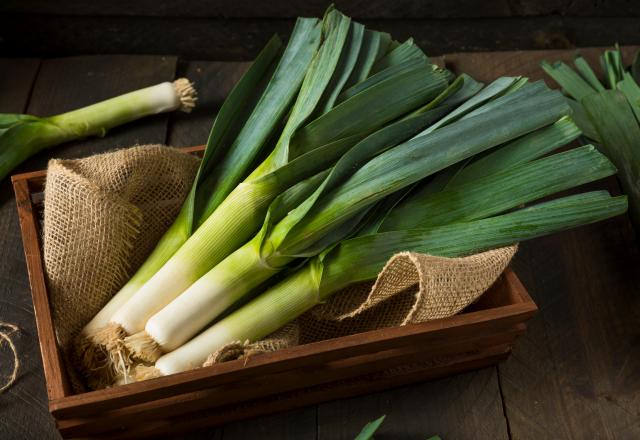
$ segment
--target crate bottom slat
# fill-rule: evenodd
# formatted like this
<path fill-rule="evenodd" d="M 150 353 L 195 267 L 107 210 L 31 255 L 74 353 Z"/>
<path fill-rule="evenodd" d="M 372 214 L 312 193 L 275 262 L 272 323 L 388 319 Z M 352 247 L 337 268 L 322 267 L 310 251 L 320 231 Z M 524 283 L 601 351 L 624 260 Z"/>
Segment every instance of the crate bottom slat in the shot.
<path fill-rule="evenodd" d="M 94 434 L 111 430 L 114 426 L 135 427 L 141 419 L 148 421 L 165 417 L 172 417 L 204 410 L 212 411 L 227 406 L 254 399 L 258 396 L 265 398 L 285 392 L 290 392 L 337 381 L 379 372 L 418 362 L 433 362 L 438 359 L 450 359 L 465 353 L 481 351 L 487 347 L 510 345 L 526 330 L 524 324 L 518 324 L 507 330 L 481 335 L 456 343 L 445 342 L 432 346 L 426 351 L 420 346 L 389 350 L 377 354 L 359 356 L 300 370 L 288 371 L 275 375 L 254 378 L 241 383 L 229 385 L 132 406 L 98 414 L 94 417 L 60 420 L 60 430 L 65 435 L 75 436 Z"/>

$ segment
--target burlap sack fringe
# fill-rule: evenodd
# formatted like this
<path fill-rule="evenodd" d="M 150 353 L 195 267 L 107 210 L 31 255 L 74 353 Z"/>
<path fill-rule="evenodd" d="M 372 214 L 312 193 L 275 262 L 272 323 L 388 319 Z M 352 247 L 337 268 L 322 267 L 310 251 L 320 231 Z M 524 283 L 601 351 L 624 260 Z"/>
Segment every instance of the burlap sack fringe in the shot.
<path fill-rule="evenodd" d="M 236 341 L 226 345 L 210 355 L 203 365 L 206 367 L 218 363 L 241 358 L 248 359 L 251 355 L 275 351 L 292 346 L 298 345 L 299 341 L 299 326 L 297 321 L 293 321 L 262 340 L 252 343 L 248 341 Z"/>
<path fill-rule="evenodd" d="M 196 157 L 182 153 L 178 150 L 158 145 L 145 145 L 75 160 L 50 160 L 46 183 L 43 237 L 45 267 L 58 340 L 68 360 L 72 339 L 128 279 L 140 265 L 175 218 L 192 184 L 199 161 Z"/>
<path fill-rule="evenodd" d="M 253 343 L 246 341 L 227 344 L 209 357 L 204 366 L 288 347 L 302 343 L 308 343 L 382 328 L 399 326 L 451 316 L 458 313 L 475 301 L 495 282 L 507 266 L 517 250 L 517 246 L 510 246 L 460 258 L 447 258 L 407 252 L 396 254 L 387 263 L 374 282 L 355 285 L 333 295 L 326 303 L 315 307 L 296 321 L 284 327 L 263 340 Z"/>

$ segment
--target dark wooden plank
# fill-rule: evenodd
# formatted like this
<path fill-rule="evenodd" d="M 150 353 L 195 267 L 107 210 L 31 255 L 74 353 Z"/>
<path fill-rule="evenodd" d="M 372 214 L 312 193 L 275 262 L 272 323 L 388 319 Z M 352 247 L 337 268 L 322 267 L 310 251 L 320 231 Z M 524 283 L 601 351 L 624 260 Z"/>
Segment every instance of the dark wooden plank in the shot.
<path fill-rule="evenodd" d="M 4 179 L 0 211 L 0 247 L 3 253 L 0 259 L 0 317 L 5 321 L 17 323 L 23 329 L 17 341 L 21 359 L 21 368 L 18 382 L 6 393 L 0 396 L 0 418 L 3 422 L 2 439 L 36 438 L 40 439 L 59 438 L 47 410 L 47 399 L 29 290 L 15 204 L 10 191 L 10 179 Z M 15 107 L 0 108 L 0 111 L 25 111 L 40 115 L 47 115 L 72 109 L 140 87 L 174 78 L 176 61 L 173 57 L 108 56 L 104 57 L 82 57 L 43 61 L 36 79 L 29 102 L 25 107 L 31 86 L 27 87 L 22 105 Z M 164 142 L 166 136 L 167 116 L 159 116 L 124 127 L 115 129 L 104 139 L 89 139 L 68 144 L 40 154 L 17 168 L 15 172 L 44 168 L 50 156 L 77 157 L 117 147 L 128 146 L 138 142 Z M 4 59 L 1 69 L 3 76 L 15 71 L 21 77 L 10 82 L 0 81 L 0 103 L 8 93 L 16 93 L 16 84 L 28 82 L 29 72 L 14 61 Z M 38 65 L 27 59 L 35 69 Z"/>
<path fill-rule="evenodd" d="M 198 105 L 190 114 L 180 113 L 171 114 L 169 129 L 168 144 L 177 147 L 182 147 L 205 144 L 216 114 L 228 94 L 250 64 L 245 62 L 219 62 L 193 61 L 180 64 L 178 68 L 178 76 L 184 76 L 194 82 L 198 93 Z"/>
<path fill-rule="evenodd" d="M 317 433 L 316 419 L 317 406 L 313 406 L 301 409 L 278 414 L 229 424 L 223 427 L 223 440 L 239 440 L 255 438 L 267 438 L 287 440 L 315 440 Z"/>
<path fill-rule="evenodd" d="M 486 53 L 482 52 L 474 53 L 460 53 L 446 54 L 436 59 L 457 72 L 465 72 L 470 74 L 480 81 L 489 82 L 501 75 L 524 75 L 533 80 L 538 80 L 542 79 L 551 86 L 558 87 L 540 67 L 540 63 L 545 60 L 551 62 L 561 60 L 571 65 L 576 54 L 582 55 L 590 64 L 596 73 L 601 73 L 599 58 L 603 51 L 611 47 L 583 47 L 570 50 L 551 50 L 517 51 Z M 624 63 L 630 64 L 636 52 L 640 49 L 640 44 L 621 47 Z"/>
<path fill-rule="evenodd" d="M 187 415 L 222 410 L 227 407 L 258 399 L 264 400 L 276 395 L 303 390 L 367 375 L 420 362 L 431 365 L 435 377 L 438 371 L 441 376 L 454 371 L 460 371 L 458 358 L 481 352 L 486 352 L 511 346 L 516 338 L 524 333 L 526 326 L 521 324 L 510 329 L 494 333 L 479 333 L 473 338 L 467 338 L 461 342 L 452 342 L 445 339 L 439 344 L 415 345 L 327 363 L 323 363 L 306 368 L 288 371 L 279 374 L 263 375 L 255 375 L 239 383 L 231 383 L 170 398 L 153 400 L 139 405 L 129 406 L 111 411 L 96 412 L 81 418 L 66 417 L 58 424 L 65 434 L 82 436 L 91 433 L 112 431 L 114 427 L 136 427 L 141 419 L 151 422 L 157 420 L 178 420 Z M 337 395 L 344 398 L 348 395 L 340 395 L 337 388 Z"/>
<path fill-rule="evenodd" d="M 640 293 L 638 267 L 640 259 L 636 238 L 626 215 L 617 218 L 564 233 L 524 243 L 514 261 L 514 267 L 540 308 L 540 314 L 530 322 L 527 336 L 516 345 L 513 356 L 499 367 L 500 378 L 512 437 L 525 440 L 543 438 L 566 439 L 592 438 L 613 439 L 640 439 L 640 326 Z M 537 63 L 542 59 L 571 59 L 572 52 L 455 55 L 448 57 L 480 78 L 520 74 L 538 78 L 543 77 Z M 608 179 L 589 187 L 619 191 L 615 179 Z M 600 49 L 581 50 L 592 62 L 601 53 Z M 625 48 L 624 52 L 628 61 L 632 50 Z"/>
<path fill-rule="evenodd" d="M 39 221 L 39 215 L 31 201 L 29 180 L 16 178 L 12 179 L 15 194 L 23 246 L 29 277 L 29 281 L 37 329 L 38 340 L 42 357 L 42 364 L 46 381 L 47 395 L 49 400 L 59 399 L 71 394 L 71 388 L 62 358 L 57 346 L 57 339 L 51 311 L 51 305 L 46 291 L 45 278 L 41 253 L 41 235 L 38 227 Z"/>
<path fill-rule="evenodd" d="M 466 313 L 423 323 L 362 333 L 298 346 L 242 360 L 232 361 L 206 368 L 197 369 L 155 379 L 72 396 L 50 402 L 51 411 L 58 417 L 73 417 L 116 409 L 128 405 L 134 405 L 152 400 L 163 399 L 248 379 L 256 376 L 263 377 L 267 375 L 339 360 L 347 356 L 353 357 L 413 344 L 423 347 L 449 340 L 463 340 L 472 335 L 511 329 L 513 325 L 524 322 L 536 311 L 532 303 L 522 303 Z"/>
<path fill-rule="evenodd" d="M 93 16 L 97 15 L 175 17 L 216 18 L 274 18 L 279 17 L 290 18 L 300 16 L 321 16 L 329 3 L 323 0 L 280 0 L 265 2 L 241 2 L 230 0 L 208 0 L 197 2 L 191 2 L 187 0 L 169 1 L 146 0 L 131 2 L 125 0 L 86 2 L 79 0 L 66 1 L 56 6 L 45 0 L 7 0 L 0 7 L 0 11 L 60 15 L 72 15 Z M 507 16 L 512 15 L 507 0 L 492 1 L 480 8 L 471 0 L 452 2 L 445 0 L 425 2 L 410 0 L 399 0 L 392 2 L 384 0 L 338 0 L 334 2 L 339 9 L 350 16 L 358 18 L 394 18 L 429 17 L 433 18 Z M 567 3 L 569 0 L 559 0 L 558 3 Z"/>
<path fill-rule="evenodd" d="M 62 56 L 79 54 L 109 54 L 126 53 L 149 54 L 179 54 L 187 59 L 220 60 L 252 60 L 274 32 L 287 37 L 293 28 L 294 18 L 278 18 L 266 20 L 257 18 L 210 19 L 192 18 L 96 16 L 78 17 L 64 16 L 0 14 L 0 27 L 2 34 L 0 49 L 3 53 L 21 56 Z M 627 45 L 640 43 L 640 36 L 637 31 L 637 18 L 630 16 L 604 18 L 553 16 L 502 19 L 498 18 L 418 19 L 388 20 L 380 19 L 366 19 L 361 21 L 373 29 L 389 32 L 397 39 L 402 40 L 411 37 L 431 56 L 457 51 L 518 50 L 599 46 L 611 45 L 616 42 Z"/>
<path fill-rule="evenodd" d="M 640 330 L 637 324 L 640 319 L 640 310 L 637 266 L 640 260 L 632 229 L 624 217 L 554 237 L 538 240 L 524 245 L 515 262 L 516 267 L 541 308 L 540 316 L 532 322 L 529 334 L 516 349 L 513 357 L 500 368 L 507 413 L 514 436 L 526 440 L 551 436 L 558 439 L 593 438 L 614 439 L 640 439 L 640 375 Z"/>
<path fill-rule="evenodd" d="M 197 2 L 186 0 L 140 0 L 133 2 L 122 0 L 111 1 L 105 0 L 89 2 L 78 0 L 71 0 L 53 3 L 46 0 L 5 0 L 0 7 L 0 11 L 12 12 L 86 16 L 105 15 L 216 18 L 248 17 L 265 18 L 307 16 L 321 15 L 329 2 L 322 0 L 277 0 L 266 2 L 241 2 L 230 0 L 205 0 Z M 631 14 L 640 15 L 640 8 L 637 2 L 621 0 L 594 1 L 586 0 L 545 0 L 537 1 L 515 0 L 502 0 L 487 2 L 479 2 L 471 0 L 459 0 L 454 2 L 447 0 L 424 1 L 406 0 L 398 0 L 391 2 L 384 0 L 335 0 L 336 6 L 349 15 L 358 18 L 412 18 L 497 17 L 547 15 L 553 14 L 587 16 L 627 16 Z"/>
<path fill-rule="evenodd" d="M 508 439 L 507 426 L 503 413 L 497 378 L 496 369 L 493 367 L 432 382 L 418 384 L 352 399 L 340 400 L 320 405 L 318 409 L 318 440 L 351 440 L 366 423 L 384 414 L 388 417 L 378 432 L 380 438 L 399 438 L 424 439 L 438 433 L 443 439 Z"/>
<path fill-rule="evenodd" d="M 40 59 L 0 59 L 0 89 L 2 92 L 0 95 L 0 112 L 7 113 L 21 113 L 25 111 L 27 103 L 38 68 L 40 64 Z"/>
<path fill-rule="evenodd" d="M 23 252 L 17 214 L 10 179 L 6 178 L 0 184 L 0 321 L 17 325 L 21 330 L 12 336 L 20 358 L 20 368 L 17 381 L 12 388 L 0 395 L 0 416 L 2 437 L 9 439 L 25 438 L 26 432 L 42 440 L 59 438 L 48 411 L 44 378 L 41 365 L 39 346 Z M 34 80 L 38 69 L 39 60 L 23 60 L 1 59 L 0 64 L 0 112 L 21 113 L 25 111 Z M 4 382 L 13 369 L 12 355 L 4 342 L 0 350 L 0 380 Z"/>

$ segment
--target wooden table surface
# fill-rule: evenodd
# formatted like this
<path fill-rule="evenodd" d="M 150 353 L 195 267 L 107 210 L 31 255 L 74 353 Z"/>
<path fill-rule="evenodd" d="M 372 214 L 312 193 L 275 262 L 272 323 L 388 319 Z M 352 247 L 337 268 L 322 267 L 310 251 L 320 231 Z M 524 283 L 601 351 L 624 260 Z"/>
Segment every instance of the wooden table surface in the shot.
<path fill-rule="evenodd" d="M 639 439 L 640 435 L 640 263 L 636 237 L 626 217 L 622 217 L 522 244 L 512 265 L 541 309 L 523 338 L 519 340 L 511 357 L 500 365 L 444 379 L 354 398 L 325 403 L 296 411 L 233 424 L 188 435 L 183 439 L 352 439 L 366 422 L 386 413 L 387 417 L 376 439 L 423 439 L 437 433 L 445 440 L 472 439 Z M 50 157 L 78 157 L 135 144 L 164 143 L 180 147 L 205 143 L 216 110 L 245 67 L 245 63 L 182 61 L 170 56 L 85 56 L 58 59 L 0 59 L 0 112 L 24 112 L 42 116 L 66 111 L 134 89 L 183 76 L 194 80 L 200 95 L 199 106 L 191 115 L 177 114 L 156 116 L 111 131 L 106 138 L 73 142 L 32 158 L 14 172 L 42 169 Z M 0 396 L 0 439 L 59 439 L 47 409 L 45 386 L 14 198 L 7 178 L 0 183 L 0 320 L 21 326 L 16 341 L 21 363 L 17 384 Z M 445 63 L 485 81 L 506 74 L 543 78 L 538 66 L 540 59 L 570 58 L 573 52 L 565 51 L 458 54 L 443 56 Z M 5 375 L 11 371 L 6 345 L 0 349 L 0 374 Z M 614 191 L 619 191 L 614 177 L 589 186 Z M 582 50 L 593 61 L 600 50 Z"/>

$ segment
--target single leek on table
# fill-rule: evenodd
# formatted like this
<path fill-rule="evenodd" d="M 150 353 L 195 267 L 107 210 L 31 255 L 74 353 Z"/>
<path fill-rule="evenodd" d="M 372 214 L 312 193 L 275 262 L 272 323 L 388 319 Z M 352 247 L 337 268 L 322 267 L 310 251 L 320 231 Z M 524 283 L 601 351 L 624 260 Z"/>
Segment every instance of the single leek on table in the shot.
<path fill-rule="evenodd" d="M 196 92 L 191 83 L 184 77 L 172 82 L 166 82 L 132 92 L 79 109 L 53 116 L 43 117 L 21 114 L 0 114 L 0 180 L 4 179 L 14 168 L 28 158 L 43 150 L 66 142 L 91 136 L 104 136 L 109 129 L 150 115 L 177 110 L 190 112 L 196 102 Z"/>
<path fill-rule="evenodd" d="M 639 58 L 637 53 L 632 67 L 628 69 L 624 66 L 620 49 L 616 46 L 614 50 L 605 51 L 600 58 L 604 80 L 604 85 L 599 79 L 586 60 L 579 55 L 575 60 L 575 71 L 564 62 L 542 63 L 542 68 L 561 86 L 574 110 L 575 120 L 584 133 L 588 142 L 598 145 L 620 170 L 619 177 L 623 191 L 630 197 L 630 214 L 636 225 L 640 223 L 640 81 L 638 73 Z"/>

